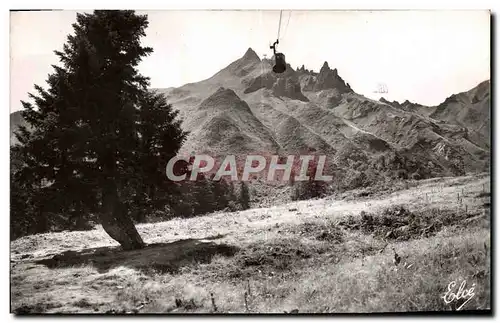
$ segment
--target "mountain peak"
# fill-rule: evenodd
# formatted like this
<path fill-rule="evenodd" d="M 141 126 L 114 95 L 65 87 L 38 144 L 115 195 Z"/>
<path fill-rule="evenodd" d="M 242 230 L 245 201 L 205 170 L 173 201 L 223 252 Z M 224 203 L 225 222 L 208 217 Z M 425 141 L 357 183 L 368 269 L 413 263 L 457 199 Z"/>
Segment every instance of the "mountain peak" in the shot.
<path fill-rule="evenodd" d="M 259 57 L 253 49 L 249 47 L 245 53 L 243 57 L 244 60 L 255 60 L 260 61 L 260 59 Z"/>
<path fill-rule="evenodd" d="M 236 94 L 232 89 L 223 87 L 221 86 L 211 95 L 214 96 L 226 96 L 237 97 L 239 100 L 239 98 Z"/>
<path fill-rule="evenodd" d="M 199 104 L 199 109 L 202 110 L 211 108 L 215 108 L 224 106 L 225 107 L 229 107 L 233 105 L 237 105 L 242 101 L 239 97 L 232 89 L 225 87 L 221 86 L 207 98 Z"/>
<path fill-rule="evenodd" d="M 390 102 L 383 97 L 380 97 L 379 101 L 383 103 L 390 104 L 392 103 Z"/>
<path fill-rule="evenodd" d="M 345 83 L 343 79 L 338 75 L 337 69 L 331 70 L 329 66 L 327 61 L 325 61 L 317 77 L 316 82 L 314 86 L 314 90 L 317 91 L 327 89 L 337 89 L 342 92 L 348 92 L 353 91 Z"/>

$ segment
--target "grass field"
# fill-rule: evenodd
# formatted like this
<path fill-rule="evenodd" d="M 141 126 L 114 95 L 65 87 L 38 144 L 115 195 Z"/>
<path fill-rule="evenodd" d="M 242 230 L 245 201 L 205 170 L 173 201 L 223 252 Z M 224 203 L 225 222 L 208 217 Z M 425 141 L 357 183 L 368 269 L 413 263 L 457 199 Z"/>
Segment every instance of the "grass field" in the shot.
<path fill-rule="evenodd" d="M 166 222 L 138 225 L 139 232 L 149 245 L 145 250 L 125 252 L 99 227 L 91 231 L 50 233 L 24 237 L 11 242 L 11 311 L 18 313 L 283 313 L 333 313 L 430 311 L 457 310 L 467 299 L 461 299 L 446 303 L 443 298 L 451 282 L 456 281 L 455 293 L 463 280 L 467 289 L 474 287 L 473 296 L 460 310 L 490 309 L 490 200 L 488 174 L 421 181 L 409 188 L 390 193 L 361 197 L 353 191 L 338 196 L 231 213 L 217 213 L 190 219 L 175 219 Z M 395 252 L 401 259 L 395 264 Z"/>

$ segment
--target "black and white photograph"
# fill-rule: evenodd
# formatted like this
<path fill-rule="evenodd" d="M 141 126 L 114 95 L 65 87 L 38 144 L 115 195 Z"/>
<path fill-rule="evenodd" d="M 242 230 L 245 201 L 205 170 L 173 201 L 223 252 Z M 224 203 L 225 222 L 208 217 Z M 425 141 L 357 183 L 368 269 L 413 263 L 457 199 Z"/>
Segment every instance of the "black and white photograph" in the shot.
<path fill-rule="evenodd" d="M 14 316 L 61 314 L 131 315 L 156 314 L 267 315 L 449 314 L 492 315 L 492 119 L 492 30 L 494 15 L 490 10 L 409 10 L 285 9 L 140 10 L 124 9 L 68 10 L 9 10 L 10 185 L 9 198 L 10 314 Z"/>

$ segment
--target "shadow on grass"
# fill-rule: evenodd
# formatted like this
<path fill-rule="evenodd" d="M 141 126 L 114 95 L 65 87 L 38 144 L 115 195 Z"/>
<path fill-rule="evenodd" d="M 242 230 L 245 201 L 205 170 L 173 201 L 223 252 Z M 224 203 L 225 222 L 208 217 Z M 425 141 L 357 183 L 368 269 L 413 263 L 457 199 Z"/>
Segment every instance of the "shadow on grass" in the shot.
<path fill-rule="evenodd" d="M 176 273 L 182 267 L 194 263 L 209 263 L 214 255 L 219 255 L 230 257 L 234 255 L 239 249 L 239 248 L 225 244 L 219 244 L 209 241 L 211 238 L 205 239 L 189 239 L 177 241 L 170 243 L 163 243 L 149 244 L 145 248 L 137 250 L 125 251 L 118 247 L 106 247 L 86 249 L 79 251 L 67 251 L 47 259 L 36 261 L 36 263 L 44 265 L 50 268 L 61 268 L 85 265 L 91 265 L 97 269 L 100 273 L 106 272 L 113 268 L 123 266 L 140 270 L 146 273 L 150 273 L 156 271 L 163 273 Z"/>

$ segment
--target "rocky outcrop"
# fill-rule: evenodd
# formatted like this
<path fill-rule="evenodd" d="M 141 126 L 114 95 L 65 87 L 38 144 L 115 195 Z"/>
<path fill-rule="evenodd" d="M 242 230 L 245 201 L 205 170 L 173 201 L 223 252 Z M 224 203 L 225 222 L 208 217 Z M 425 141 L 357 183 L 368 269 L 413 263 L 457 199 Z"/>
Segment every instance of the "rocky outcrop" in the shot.
<path fill-rule="evenodd" d="M 245 94 L 251 93 L 263 88 L 265 88 L 272 91 L 273 95 L 280 97 L 286 97 L 306 102 L 310 101 L 307 97 L 303 95 L 297 72 L 293 70 L 289 64 L 287 64 L 287 68 L 285 72 L 281 74 L 270 72 L 260 75 L 251 81 L 249 86 L 244 91 Z"/>
<path fill-rule="evenodd" d="M 327 62 L 325 62 L 316 78 L 316 81 L 314 87 L 314 91 L 318 91 L 328 89 L 337 89 L 341 93 L 346 93 L 352 91 L 346 84 L 342 78 L 338 74 L 337 69 L 330 70 Z"/>
<path fill-rule="evenodd" d="M 249 85 L 244 91 L 245 94 L 251 93 L 263 88 L 270 89 L 272 89 L 273 86 L 276 81 L 276 77 L 273 76 L 271 72 L 260 75 L 251 81 Z"/>
<path fill-rule="evenodd" d="M 384 98 L 385 97 L 381 97 L 379 100 L 380 102 L 390 105 L 392 105 L 392 103 Z"/>
<path fill-rule="evenodd" d="M 310 100 L 302 94 L 300 83 L 297 78 L 289 77 L 287 78 L 278 78 L 274 84 L 272 88 L 273 95 L 280 97 L 284 96 L 292 99 L 296 99 L 302 101 L 307 102 Z"/>
<path fill-rule="evenodd" d="M 315 77 L 311 75 L 305 75 L 300 78 L 300 82 L 302 87 L 302 90 L 307 91 L 312 91 L 314 90 L 315 82 Z"/>

